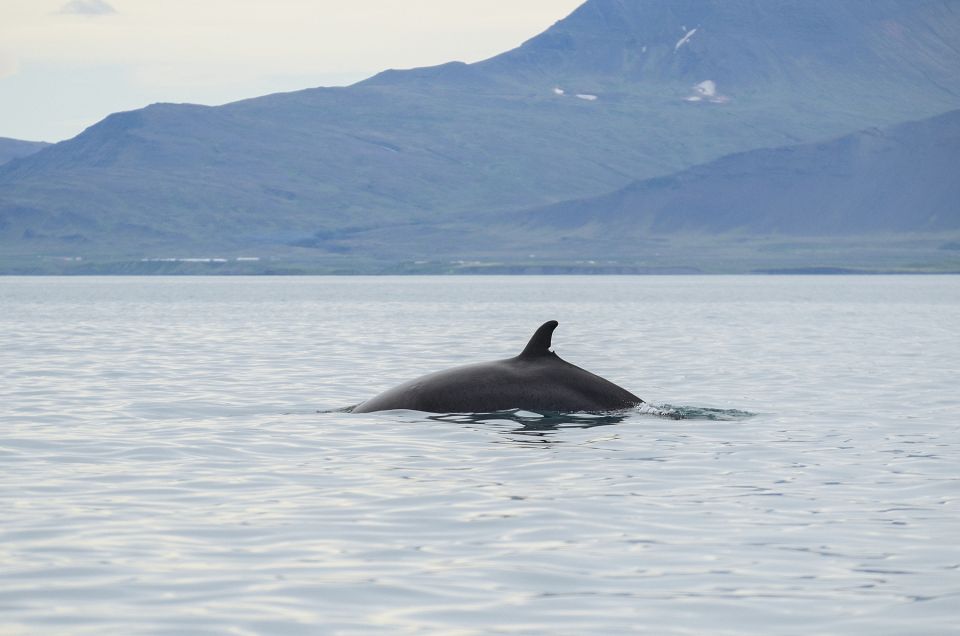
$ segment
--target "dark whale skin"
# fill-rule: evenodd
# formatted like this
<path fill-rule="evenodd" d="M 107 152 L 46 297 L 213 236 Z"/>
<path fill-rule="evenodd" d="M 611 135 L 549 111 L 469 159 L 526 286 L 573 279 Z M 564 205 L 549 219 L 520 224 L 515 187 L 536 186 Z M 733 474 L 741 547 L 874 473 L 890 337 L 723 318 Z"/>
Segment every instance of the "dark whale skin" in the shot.
<path fill-rule="evenodd" d="M 551 320 L 539 328 L 521 354 L 513 358 L 457 367 L 423 376 L 388 390 L 354 407 L 353 413 L 366 413 L 389 410 L 412 410 L 433 413 L 484 413 L 517 409 L 539 412 L 602 412 L 628 409 L 643 403 L 642 399 L 611 382 L 565 361 L 549 349 L 553 331 L 559 323 Z"/>

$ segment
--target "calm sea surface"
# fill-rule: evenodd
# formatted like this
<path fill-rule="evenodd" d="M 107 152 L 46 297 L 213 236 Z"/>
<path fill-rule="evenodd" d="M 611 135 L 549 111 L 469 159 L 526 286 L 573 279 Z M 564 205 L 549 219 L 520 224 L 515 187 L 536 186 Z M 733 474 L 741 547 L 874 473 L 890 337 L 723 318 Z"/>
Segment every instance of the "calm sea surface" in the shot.
<path fill-rule="evenodd" d="M 423 633 L 606 634 L 636 631 L 663 634 L 956 634 L 960 620 L 960 277 L 246 278 L 117 278 L 0 278 L 0 634 L 310 634 Z M 634 412 L 617 417 L 546 418 L 523 412 L 483 418 L 401 412 L 367 415 L 334 412 L 409 378 L 449 366 L 516 355 L 537 326 L 549 319 L 560 320 L 553 347 L 563 358 L 615 381 L 655 405 L 671 405 L 685 420 Z"/>

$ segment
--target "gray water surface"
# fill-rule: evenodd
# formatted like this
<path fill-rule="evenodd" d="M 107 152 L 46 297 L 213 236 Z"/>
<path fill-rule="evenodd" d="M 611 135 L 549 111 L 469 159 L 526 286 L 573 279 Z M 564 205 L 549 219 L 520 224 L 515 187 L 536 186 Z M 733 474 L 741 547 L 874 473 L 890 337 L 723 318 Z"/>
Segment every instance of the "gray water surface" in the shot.
<path fill-rule="evenodd" d="M 377 633 L 954 634 L 960 617 L 960 277 L 754 278 L 507 278 L 0 278 L 0 633 L 126 633 L 255 634 Z M 532 413 L 433 416 L 410 412 L 363 415 L 335 412 L 414 376 L 458 364 L 518 354 L 534 329 L 548 319 L 560 320 L 553 347 L 562 357 L 618 383 L 655 405 L 671 405 L 690 418 L 676 420 L 638 411 L 603 417 L 544 418 Z"/>

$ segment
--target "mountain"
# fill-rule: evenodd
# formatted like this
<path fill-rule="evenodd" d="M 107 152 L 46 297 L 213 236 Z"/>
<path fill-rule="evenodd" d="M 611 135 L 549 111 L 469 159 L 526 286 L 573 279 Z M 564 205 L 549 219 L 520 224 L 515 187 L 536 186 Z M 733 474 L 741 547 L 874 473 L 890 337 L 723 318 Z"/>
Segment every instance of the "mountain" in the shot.
<path fill-rule="evenodd" d="M 50 144 L 43 142 L 36 142 L 0 137 L 0 165 L 8 162 L 14 159 L 24 157 L 35 153 L 42 149 Z"/>
<path fill-rule="evenodd" d="M 542 207 L 520 215 L 525 225 L 541 233 L 547 228 L 567 233 L 575 229 L 590 234 L 672 235 L 688 232 L 712 236 L 735 232 L 754 235 L 825 236 L 960 232 L 960 109 L 932 118 L 881 129 L 873 128 L 825 142 L 738 153 L 667 176 L 640 180 L 609 194 Z M 511 215 L 506 223 L 517 224 L 518 216 Z"/>
<path fill-rule="evenodd" d="M 163 104 L 110 116 L 74 138 L 0 166 L 0 255 L 13 256 L 64 252 L 132 257 L 217 250 L 332 255 L 350 248 L 350 236 L 382 232 L 393 238 L 391 256 L 417 257 L 419 247 L 399 244 L 400 236 L 423 237 L 442 225 L 468 234 L 502 212 L 606 193 L 638 180 L 667 175 L 735 152 L 825 140 L 862 129 L 933 116 L 960 107 L 960 0 L 589 0 L 565 19 L 512 51 L 475 64 L 454 63 L 406 71 L 387 71 L 350 87 L 314 89 L 266 96 L 217 107 Z"/>

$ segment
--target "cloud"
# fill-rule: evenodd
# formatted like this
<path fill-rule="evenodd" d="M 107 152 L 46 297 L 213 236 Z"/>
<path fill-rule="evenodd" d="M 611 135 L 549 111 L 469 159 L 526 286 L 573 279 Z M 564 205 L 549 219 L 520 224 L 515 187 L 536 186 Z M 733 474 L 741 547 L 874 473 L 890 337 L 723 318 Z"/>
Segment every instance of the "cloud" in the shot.
<path fill-rule="evenodd" d="M 117 13 L 116 9 L 104 0 L 70 0 L 60 9 L 59 13 L 64 14 L 69 14 L 93 16 L 97 16 L 108 15 Z"/>
<path fill-rule="evenodd" d="M 0 79 L 16 75 L 19 69 L 19 65 L 17 57 L 13 54 L 2 50 L 0 50 Z"/>

